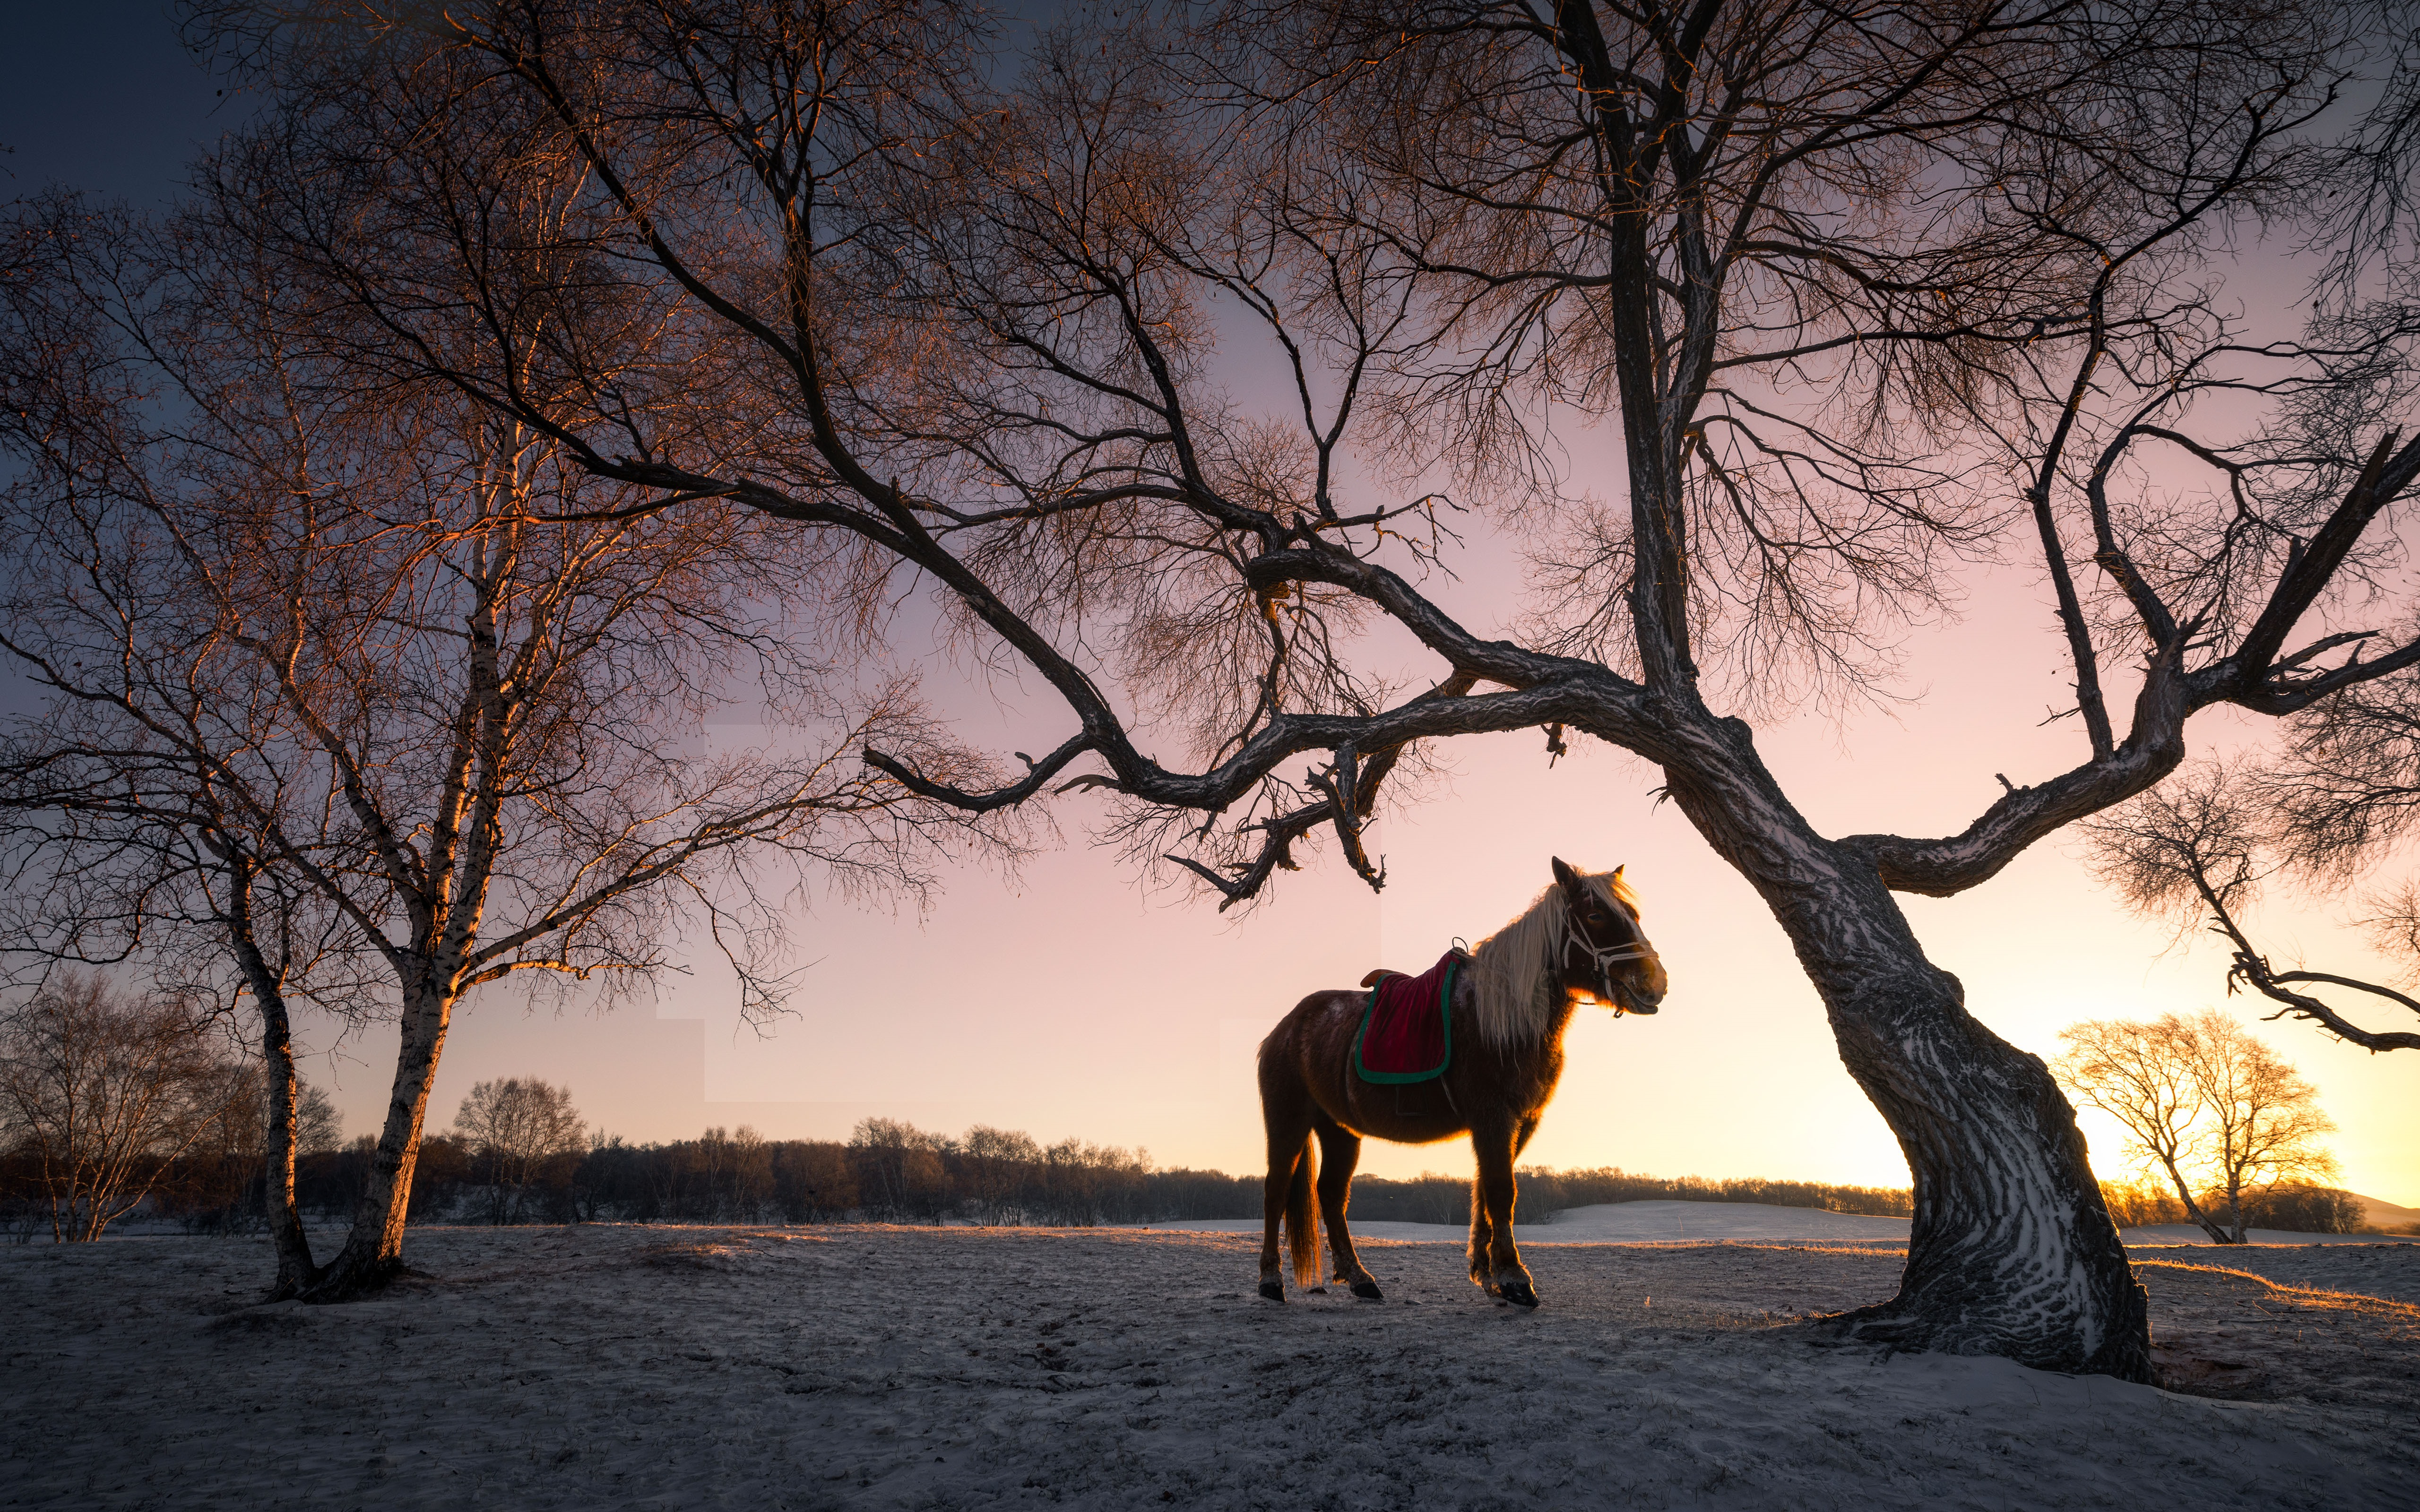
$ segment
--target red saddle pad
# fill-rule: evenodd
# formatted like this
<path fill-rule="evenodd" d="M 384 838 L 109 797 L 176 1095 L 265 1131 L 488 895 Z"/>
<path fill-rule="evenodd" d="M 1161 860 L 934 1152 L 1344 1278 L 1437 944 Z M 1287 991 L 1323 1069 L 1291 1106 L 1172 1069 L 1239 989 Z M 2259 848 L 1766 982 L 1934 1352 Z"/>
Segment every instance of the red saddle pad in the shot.
<path fill-rule="evenodd" d="M 1409 1083 L 1441 1077 L 1451 1059 L 1450 996 L 1454 980 L 1466 959 L 1459 951 L 1449 950 L 1432 968 L 1417 977 L 1388 974 L 1371 991 L 1357 1045 L 1356 1067 L 1363 1080 L 1377 1083 Z"/>

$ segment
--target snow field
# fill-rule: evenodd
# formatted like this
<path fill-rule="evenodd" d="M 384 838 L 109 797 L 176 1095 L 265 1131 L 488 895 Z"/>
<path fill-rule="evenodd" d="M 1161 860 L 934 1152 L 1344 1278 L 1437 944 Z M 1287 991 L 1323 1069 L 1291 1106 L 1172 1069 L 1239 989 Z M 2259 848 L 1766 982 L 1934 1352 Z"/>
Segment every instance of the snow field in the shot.
<path fill-rule="evenodd" d="M 1453 1245 L 1371 1241 L 1365 1257 L 1389 1299 L 1364 1304 L 1339 1291 L 1275 1305 L 1253 1297 L 1257 1236 L 1177 1232 L 889 1228 L 742 1229 L 598 1227 L 413 1230 L 409 1257 L 427 1274 L 377 1302 L 346 1307 L 256 1306 L 266 1246 L 192 1238 L 0 1250 L 5 1412 L 0 1505 L 406 1507 L 2411 1507 L 2420 1477 L 2420 1245 L 2138 1252 L 2168 1367 L 2233 1400 L 2030 1371 L 2006 1362 L 1811 1349 L 1786 1321 L 1888 1295 L 1900 1257 L 1877 1243 L 1537 1244 L 1529 1257 L 1546 1305 L 1533 1315 L 1493 1304 L 1468 1285 Z"/>

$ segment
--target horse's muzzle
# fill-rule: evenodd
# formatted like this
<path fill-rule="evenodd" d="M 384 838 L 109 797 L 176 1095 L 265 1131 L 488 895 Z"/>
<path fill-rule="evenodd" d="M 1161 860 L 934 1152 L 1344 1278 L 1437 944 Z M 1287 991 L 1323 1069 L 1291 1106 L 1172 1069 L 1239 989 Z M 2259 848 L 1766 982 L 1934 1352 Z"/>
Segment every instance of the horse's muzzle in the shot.
<path fill-rule="evenodd" d="M 1637 981 L 1607 981 L 1616 993 L 1615 1002 L 1618 1011 L 1646 1015 L 1656 1014 L 1668 988 L 1668 979 L 1658 959 L 1652 956 L 1640 963 Z"/>

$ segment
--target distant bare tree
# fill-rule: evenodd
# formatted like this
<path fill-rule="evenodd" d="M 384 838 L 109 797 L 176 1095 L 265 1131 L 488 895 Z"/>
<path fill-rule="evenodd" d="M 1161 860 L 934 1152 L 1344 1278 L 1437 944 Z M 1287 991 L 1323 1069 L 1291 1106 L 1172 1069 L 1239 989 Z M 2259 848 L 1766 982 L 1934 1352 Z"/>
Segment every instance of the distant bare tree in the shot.
<path fill-rule="evenodd" d="M 751 1125 L 741 1124 L 730 1132 L 727 1149 L 728 1180 L 735 1217 L 746 1223 L 764 1222 L 766 1205 L 771 1196 L 773 1177 L 771 1158 L 765 1136 Z"/>
<path fill-rule="evenodd" d="M 1811 0 L 1656 4 L 1242 0 L 1167 15 L 1097 10 L 1044 38 L 1021 72 L 991 54 L 981 16 L 954 7 L 482 0 L 433 9 L 358 0 L 204 8 L 283 106 L 261 216 L 307 292 L 365 333 L 346 360 L 380 374 L 436 378 L 564 441 L 566 462 L 650 500 L 735 501 L 863 553 L 867 581 L 938 594 L 966 656 L 1024 669 L 1065 709 L 1066 734 L 1004 782 L 950 780 L 874 741 L 866 758 L 914 794 L 985 814 L 1082 785 L 1121 800 L 1111 835 L 1232 905 L 1254 900 L 1320 834 L 1374 887 L 1365 834 L 1429 740 L 1524 729 L 1596 737 L 1659 767 L 1662 791 L 1771 909 L 1820 993 L 1842 1056 L 1912 1164 L 1915 1223 L 1900 1294 L 1823 1325 L 1827 1335 L 2148 1378 L 2147 1314 L 2063 1097 L 2042 1065 L 1976 1022 L 1892 897 L 1980 887 L 2042 837 L 2148 790 L 2183 760 L 2190 717 L 2221 705 L 2278 717 L 2420 662 L 2420 640 L 2353 628 L 2368 586 L 2401 594 L 2388 516 L 2420 471 L 2407 424 L 2420 310 L 2326 284 L 2301 335 L 2250 330 L 2221 275 L 2246 226 L 2286 244 L 2331 234 L 2325 191 L 2397 166 L 2394 142 L 2328 127 L 2351 72 L 2394 52 L 2374 10 L 2189 0 L 1845 8 Z M 1900 642 L 1955 607 L 1978 563 L 2023 560 L 2041 578 L 2073 688 L 2073 763 L 2021 784 L 1978 763 L 1974 822 L 1941 836 L 1820 833 L 1760 757 L 1748 720 L 1886 689 Z M 1481 510 L 1539 544 L 1527 614 L 1453 604 L 1453 511 Z M 460 185 L 508 183 L 578 163 L 560 269 L 461 209 Z M 597 360 L 585 332 L 664 332 L 661 366 Z M 1559 424 L 1614 431 L 1612 477 L 1580 476 Z M 565 321 L 525 349 L 495 313 L 542 308 Z M 1247 393 L 1221 384 L 1243 346 L 1282 378 Z"/>
<path fill-rule="evenodd" d="M 1043 1161 L 1043 1149 L 1032 1136 L 1020 1131 L 1005 1131 L 985 1125 L 970 1126 L 959 1146 L 970 1180 L 973 1204 L 981 1221 L 994 1225 L 1021 1220 L 1027 1184 L 1032 1168 Z"/>
<path fill-rule="evenodd" d="M 576 1155 L 584 1148 L 585 1125 L 572 1103 L 570 1089 L 535 1077 L 510 1077 L 476 1083 L 458 1109 L 453 1125 L 471 1144 L 479 1172 L 489 1192 L 489 1221 L 498 1224 L 520 1223 L 528 1193 L 547 1166 L 564 1157 Z"/>
<path fill-rule="evenodd" d="M 2337 1126 L 2318 1105 L 2317 1089 L 2288 1063 L 2219 1011 L 2210 1009 L 2187 1021 L 2190 1031 L 2179 1044 L 2202 1100 L 2210 1130 L 2205 1148 L 2205 1166 L 2212 1175 L 2211 1191 L 2224 1205 L 2219 1216 L 2235 1242 L 2243 1242 L 2250 1200 L 2259 1193 L 2281 1186 L 2322 1184 L 2337 1174 L 2337 1161 L 2319 1142 Z"/>
<path fill-rule="evenodd" d="M 946 1173 L 939 1156 L 948 1137 L 923 1131 L 906 1121 L 871 1116 L 856 1125 L 847 1143 L 861 1204 L 887 1221 L 900 1222 L 913 1217 L 938 1217 L 946 1187 Z"/>
<path fill-rule="evenodd" d="M 30 1159 L 47 1194 L 54 1242 L 95 1242 L 113 1222 L 141 1204 L 164 1168 L 233 1116 L 247 1116 L 255 1105 L 251 1088 L 224 1074 L 225 1058 L 209 1018 L 188 1000 L 170 997 L 131 998 L 118 995 L 98 975 L 62 974 L 53 983 L 0 1016 L 0 1141 Z"/>
<path fill-rule="evenodd" d="M 2216 1238 L 2220 1234 L 2195 1204 L 2194 1184 L 2183 1168 L 2196 1157 L 2195 1128 L 2202 1108 L 2185 1057 L 2175 1050 L 2174 1038 L 2186 1031 L 2180 1020 L 2146 1025 L 2125 1021 L 2085 1021 L 2060 1031 L 2070 1048 L 2053 1069 L 2070 1094 L 2111 1116 L 2127 1131 L 2133 1155 L 2164 1173 L 2184 1205 L 2188 1218 Z"/>
<path fill-rule="evenodd" d="M 2384 780 L 2353 779 L 2343 766 L 2330 766 L 2335 782 L 2322 786 L 2317 751 L 2349 739 L 2341 709 L 2307 731 L 2297 760 L 2247 773 L 2206 763 L 2084 825 L 2098 873 L 2129 905 L 2145 914 L 2206 922 L 2232 947 L 2227 991 L 2248 988 L 2283 1006 L 2274 1015 L 2309 1019 L 2338 1037 L 2371 1050 L 2420 1049 L 2420 1032 L 2366 1028 L 2325 999 L 2297 988 L 2326 986 L 2367 994 L 2420 1014 L 2420 1001 L 2392 987 L 2336 973 L 2275 967 L 2249 937 L 2244 920 L 2266 883 L 2282 871 L 2299 870 L 2305 877 L 2349 872 L 2388 825 L 2375 810 L 2383 806 Z M 2420 898 L 2408 884 L 2371 905 L 2371 934 L 2385 948 L 2420 963 Z"/>
<path fill-rule="evenodd" d="M 2335 1175 L 2337 1163 L 2319 1141 L 2335 1126 L 2317 1105 L 2317 1091 L 2288 1063 L 2216 1009 L 2189 1017 L 2171 1013 L 2152 1021 L 2084 1021 L 2060 1031 L 2069 1048 L 2053 1069 L 2071 1093 L 2115 1118 L 2127 1131 L 2134 1156 L 2165 1175 L 2191 1220 L 2218 1242 L 2244 1243 L 2249 1216 L 2261 1196 L 2277 1188 L 2312 1184 Z"/>
<path fill-rule="evenodd" d="M 226 1083 L 225 1116 L 189 1151 L 183 1163 L 190 1174 L 180 1197 L 190 1206 L 211 1207 L 223 1226 L 248 1232 L 271 1229 L 285 1220 L 290 1203 L 291 1165 L 278 1158 L 277 1142 L 289 1133 L 279 1128 L 281 1117 L 289 1117 L 293 1159 L 334 1151 L 341 1143 L 341 1124 L 334 1104 L 322 1088 L 296 1077 L 290 1116 L 285 1111 L 282 1081 L 255 1055 L 225 1060 L 220 1073 Z"/>

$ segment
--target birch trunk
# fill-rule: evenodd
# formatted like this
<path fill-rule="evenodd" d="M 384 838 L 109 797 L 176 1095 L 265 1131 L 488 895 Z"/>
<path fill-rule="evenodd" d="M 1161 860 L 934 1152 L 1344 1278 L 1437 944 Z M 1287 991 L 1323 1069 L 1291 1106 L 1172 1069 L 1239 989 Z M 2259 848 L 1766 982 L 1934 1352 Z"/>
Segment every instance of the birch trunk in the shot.
<path fill-rule="evenodd" d="M 263 1044 L 269 1097 L 269 1115 L 266 1144 L 265 1195 L 277 1271 L 269 1300 L 279 1301 L 301 1296 L 319 1278 L 296 1201 L 295 1176 L 299 1080 L 293 1057 L 289 1020 L 281 993 L 259 996 L 263 1024 Z"/>
<path fill-rule="evenodd" d="M 435 1072 L 449 1026 L 453 996 L 426 980 L 407 991 L 396 1069 L 388 1112 L 372 1161 L 364 1196 L 344 1246 L 307 1294 L 315 1302 L 339 1302 L 373 1293 L 403 1273 L 402 1247 L 413 1174 Z"/>
<path fill-rule="evenodd" d="M 320 1278 L 301 1219 L 295 1195 L 296 1119 L 299 1080 L 294 1061 L 289 1013 L 283 994 L 285 979 L 269 962 L 256 934 L 253 909 L 254 862 L 239 855 L 229 864 L 228 939 L 260 1012 L 268 1116 L 265 1144 L 264 1197 L 277 1267 L 269 1301 L 287 1300 L 302 1294 Z"/>

